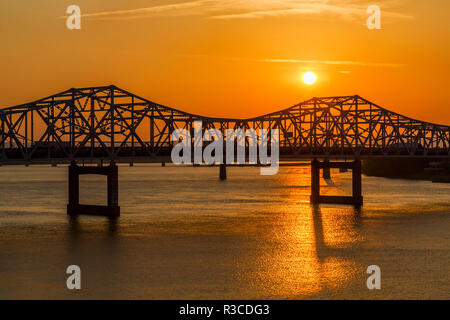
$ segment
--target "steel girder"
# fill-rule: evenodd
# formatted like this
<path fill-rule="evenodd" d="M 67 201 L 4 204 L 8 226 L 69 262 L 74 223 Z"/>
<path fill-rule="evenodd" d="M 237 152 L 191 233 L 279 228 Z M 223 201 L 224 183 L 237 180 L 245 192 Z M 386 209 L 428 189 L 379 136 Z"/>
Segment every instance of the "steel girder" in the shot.
<path fill-rule="evenodd" d="M 56 161 L 68 162 L 75 159 L 110 160 L 149 158 L 169 154 L 172 146 L 170 135 L 176 129 L 185 129 L 192 133 L 194 121 L 202 121 L 204 130 L 212 128 L 218 129 L 224 134 L 226 129 L 280 129 L 280 151 L 282 155 L 312 157 L 363 157 L 386 156 L 431 157 L 450 157 L 450 126 L 438 125 L 409 118 L 383 108 L 358 96 L 348 96 L 313 98 L 283 110 L 249 119 L 213 118 L 192 114 L 158 104 L 130 93 L 115 86 L 75 88 L 29 103 L 0 110 L 0 164 L 29 163 L 52 163 Z"/>

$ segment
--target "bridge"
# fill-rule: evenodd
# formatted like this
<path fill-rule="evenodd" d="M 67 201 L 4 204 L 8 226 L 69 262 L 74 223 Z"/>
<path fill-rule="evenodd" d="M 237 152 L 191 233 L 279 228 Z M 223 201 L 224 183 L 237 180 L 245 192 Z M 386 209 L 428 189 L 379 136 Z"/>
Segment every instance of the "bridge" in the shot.
<path fill-rule="evenodd" d="M 152 102 L 115 86 L 111 86 L 75 88 L 35 101 L 16 106 L 0 109 L 0 165 L 22 165 L 71 163 L 69 171 L 69 204 L 68 211 L 73 212 L 83 209 L 78 203 L 78 174 L 95 173 L 108 175 L 108 207 L 118 207 L 116 162 L 155 162 L 169 156 L 174 143 L 170 138 L 173 131 L 180 128 L 193 132 L 194 121 L 201 121 L 203 130 L 216 129 L 225 134 L 226 129 L 279 129 L 279 147 L 281 158 L 312 159 L 312 188 L 311 203 L 325 202 L 362 204 L 360 159 L 378 157 L 450 158 L 450 126 L 440 125 L 413 119 L 388 110 L 359 96 L 345 96 L 313 98 L 279 111 L 247 119 L 215 118 L 193 114 Z M 320 197 L 318 171 L 323 168 L 324 176 L 328 176 L 330 167 L 353 170 L 353 197 Z M 77 163 L 101 163 L 110 162 L 109 168 L 79 167 Z M 330 162 L 330 159 L 355 160 L 352 162 Z M 221 165 L 221 173 L 225 169 L 225 165 Z M 94 211 L 99 208 L 83 208 Z"/>

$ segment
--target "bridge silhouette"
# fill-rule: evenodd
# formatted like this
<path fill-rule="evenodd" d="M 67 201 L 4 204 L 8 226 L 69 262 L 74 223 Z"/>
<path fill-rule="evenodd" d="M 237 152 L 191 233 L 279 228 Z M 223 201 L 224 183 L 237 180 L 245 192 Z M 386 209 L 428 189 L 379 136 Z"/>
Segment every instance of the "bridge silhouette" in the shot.
<path fill-rule="evenodd" d="M 203 130 L 218 129 L 224 134 L 226 129 L 279 129 L 279 148 L 281 158 L 312 158 L 312 190 L 311 203 L 325 202 L 362 204 L 360 159 L 377 157 L 450 158 L 450 126 L 440 125 L 413 119 L 385 109 L 357 95 L 313 98 L 279 111 L 247 119 L 220 118 L 208 117 L 193 114 L 152 102 L 113 85 L 99 87 L 73 88 L 51 96 L 21 105 L 0 109 L 0 165 L 19 165 L 71 163 L 69 177 L 69 203 L 78 204 L 78 182 L 71 182 L 77 180 L 79 174 L 97 173 L 108 175 L 108 207 L 118 206 L 116 162 L 155 162 L 169 155 L 174 143 L 170 138 L 173 131 L 180 128 L 193 132 L 194 121 L 201 121 Z M 327 178 L 330 167 L 353 170 L 353 197 L 320 197 L 318 173 L 322 167 Z M 93 168 L 79 167 L 76 162 L 103 163 L 110 162 L 110 169 L 96 172 Z M 350 159 L 354 162 L 330 162 L 329 159 Z M 72 211 L 83 209 L 75 206 Z"/>

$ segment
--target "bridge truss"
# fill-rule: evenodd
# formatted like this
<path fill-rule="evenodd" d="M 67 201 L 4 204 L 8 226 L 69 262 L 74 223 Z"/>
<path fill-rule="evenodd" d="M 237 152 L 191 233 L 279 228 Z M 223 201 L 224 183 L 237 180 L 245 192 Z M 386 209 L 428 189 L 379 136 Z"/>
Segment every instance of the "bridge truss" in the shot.
<path fill-rule="evenodd" d="M 0 109 L 0 164 L 58 163 L 79 160 L 149 161 L 156 157 L 169 155 L 173 143 L 169 137 L 175 129 L 186 129 L 192 132 L 195 121 L 202 121 L 203 130 L 214 128 L 224 133 L 226 129 L 280 129 L 280 152 L 282 156 L 336 158 L 393 157 L 450 157 L 450 126 L 438 125 L 409 118 L 383 108 L 358 96 L 348 96 L 313 98 L 283 110 L 249 119 L 212 118 L 188 113 L 152 102 L 114 86 L 104 87 L 74 88 L 27 104 Z"/>

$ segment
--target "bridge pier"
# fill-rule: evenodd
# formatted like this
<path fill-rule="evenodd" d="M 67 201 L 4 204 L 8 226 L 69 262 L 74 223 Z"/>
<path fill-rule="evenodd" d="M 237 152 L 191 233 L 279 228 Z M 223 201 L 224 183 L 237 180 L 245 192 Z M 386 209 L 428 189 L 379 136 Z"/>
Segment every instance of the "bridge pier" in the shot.
<path fill-rule="evenodd" d="M 226 164 L 220 164 L 220 170 L 219 174 L 220 180 L 225 180 L 227 179 L 226 168 Z"/>
<path fill-rule="evenodd" d="M 88 215 L 119 216 L 120 214 L 120 208 L 118 204 L 118 166 L 112 161 L 108 167 L 79 167 L 74 160 L 71 164 L 69 167 L 69 182 L 68 180 L 69 188 L 69 202 L 67 206 L 67 214 L 72 215 L 76 215 L 83 214 Z M 79 174 L 98 174 L 107 176 L 107 206 L 97 205 L 84 205 L 79 203 Z"/>
<path fill-rule="evenodd" d="M 352 162 L 335 162 L 325 161 L 321 162 L 315 159 L 311 163 L 311 190 L 310 203 L 315 204 L 325 203 L 332 204 L 349 204 L 359 206 L 363 204 L 361 176 L 361 161 L 358 159 Z M 329 169 L 331 168 L 343 168 L 352 170 L 352 196 L 324 196 L 320 195 L 320 169 Z"/>
<path fill-rule="evenodd" d="M 323 179 L 331 179 L 331 169 L 329 165 L 329 161 L 330 160 L 326 159 L 324 161 L 325 164 L 322 170 L 322 173 Z"/>

